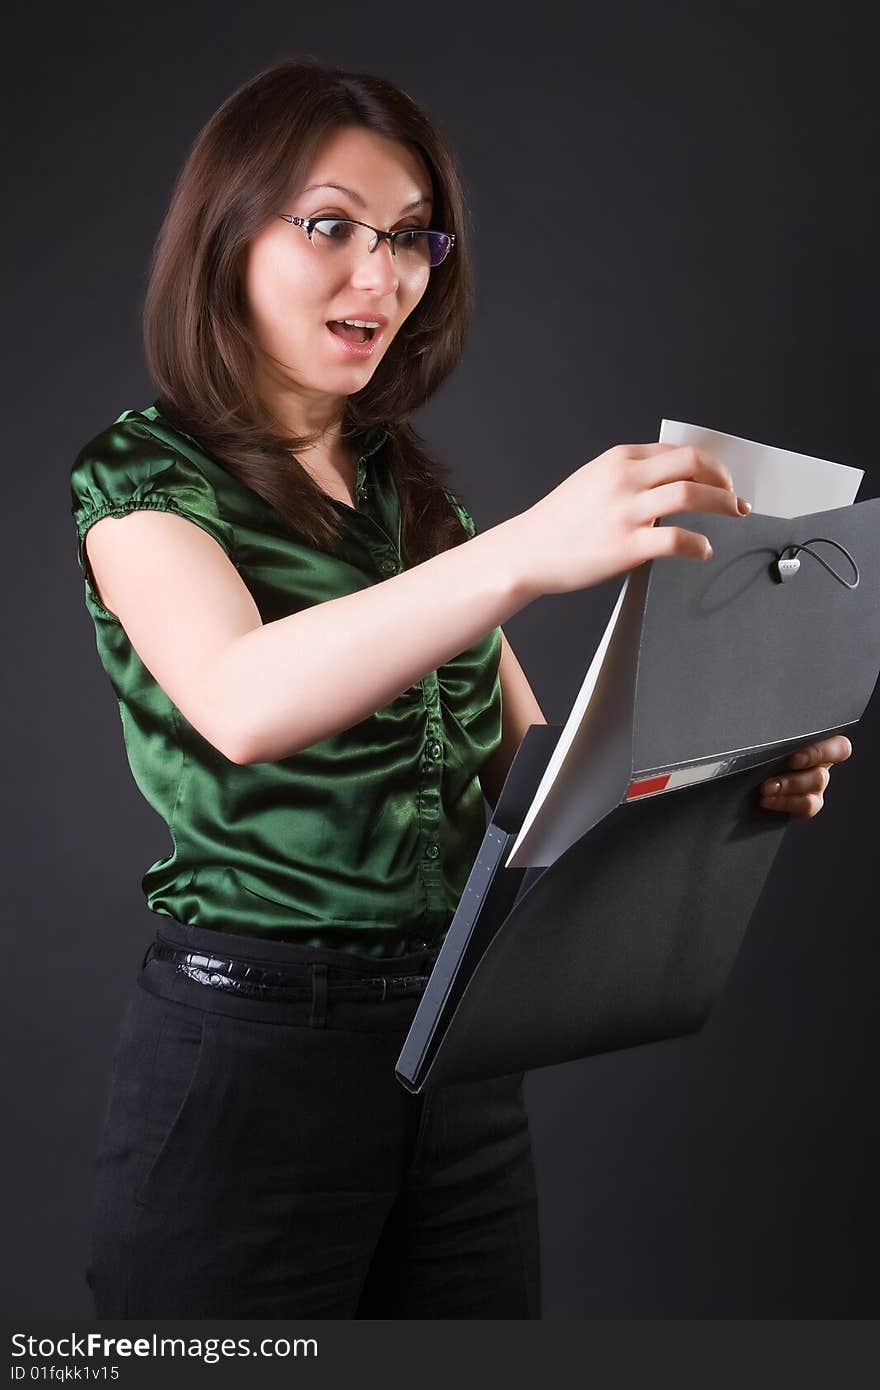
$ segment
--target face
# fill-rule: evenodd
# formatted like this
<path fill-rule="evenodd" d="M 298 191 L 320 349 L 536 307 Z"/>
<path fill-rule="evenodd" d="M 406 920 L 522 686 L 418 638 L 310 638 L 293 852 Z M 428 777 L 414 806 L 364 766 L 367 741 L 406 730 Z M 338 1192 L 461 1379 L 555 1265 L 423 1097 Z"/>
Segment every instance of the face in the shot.
<path fill-rule="evenodd" d="M 304 229 L 275 216 L 250 243 L 244 270 L 246 295 L 262 355 L 259 371 L 277 405 L 283 400 L 283 414 L 314 424 L 367 384 L 399 330 L 425 293 L 431 269 L 426 265 L 408 263 L 383 240 L 371 254 L 366 242 L 326 253 L 312 245 Z M 330 133 L 296 195 L 277 211 L 304 217 L 332 215 L 361 221 L 386 231 L 408 226 L 431 227 L 431 182 L 425 163 L 403 145 L 357 127 L 346 127 Z M 366 358 L 351 354 L 327 326 L 329 321 L 350 318 L 372 320 L 387 317 L 387 325 L 375 332 L 372 352 Z M 331 183 L 344 186 L 348 193 L 329 187 L 309 187 Z M 414 209 L 407 206 L 425 198 Z"/>

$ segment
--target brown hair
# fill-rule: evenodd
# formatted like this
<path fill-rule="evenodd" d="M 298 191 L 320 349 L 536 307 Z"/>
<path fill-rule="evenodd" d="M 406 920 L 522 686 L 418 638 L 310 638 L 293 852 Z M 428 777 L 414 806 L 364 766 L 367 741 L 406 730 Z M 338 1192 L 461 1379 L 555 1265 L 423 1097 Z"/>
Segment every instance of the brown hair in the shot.
<path fill-rule="evenodd" d="M 229 471 L 265 500 L 285 522 L 315 545 L 332 549 L 342 529 L 342 518 L 327 495 L 290 453 L 309 447 L 320 436 L 287 434 L 257 396 L 255 345 L 249 325 L 241 272 L 247 244 L 304 181 L 320 142 L 336 127 L 356 125 L 409 145 L 423 158 L 432 178 L 433 226 L 456 233 L 456 245 L 444 263 L 432 271 L 424 295 L 400 329 L 366 387 L 347 398 L 340 424 L 342 441 L 352 444 L 377 424 L 390 431 L 385 447 L 401 504 L 401 544 L 407 564 L 413 564 L 468 538 L 449 500 L 448 468 L 430 454 L 407 418 L 433 395 L 459 362 L 474 306 L 473 272 L 467 237 L 468 213 L 454 157 L 435 125 L 409 95 L 382 77 L 329 65 L 307 55 L 277 62 L 242 85 L 227 98 L 199 133 L 180 173 L 155 246 L 143 312 L 144 349 L 162 411 Z"/>

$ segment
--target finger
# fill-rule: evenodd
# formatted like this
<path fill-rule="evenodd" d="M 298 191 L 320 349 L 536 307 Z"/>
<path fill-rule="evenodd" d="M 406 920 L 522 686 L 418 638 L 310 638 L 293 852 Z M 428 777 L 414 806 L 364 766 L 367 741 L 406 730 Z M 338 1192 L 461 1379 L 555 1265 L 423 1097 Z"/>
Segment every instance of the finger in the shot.
<path fill-rule="evenodd" d="M 796 819 L 809 819 L 816 815 L 823 807 L 824 801 L 821 793 L 812 793 L 804 795 L 769 798 L 761 797 L 760 802 L 761 808 L 786 814 Z"/>
<path fill-rule="evenodd" d="M 682 478 L 703 482 L 734 491 L 732 476 L 727 468 L 715 457 L 692 446 L 679 446 L 660 455 L 646 457 L 639 466 L 639 474 L 643 487 L 652 487 Z"/>
<path fill-rule="evenodd" d="M 630 503 L 633 517 L 637 524 L 652 522 L 667 515 L 685 511 L 704 511 L 739 516 L 736 494 L 724 488 L 690 480 L 677 480 L 637 493 Z"/>
<path fill-rule="evenodd" d="M 680 447 L 670 443 L 648 442 L 647 443 L 625 444 L 614 446 L 617 450 L 633 459 L 640 460 L 654 457 L 662 453 L 667 453 Z"/>
<path fill-rule="evenodd" d="M 852 752 L 852 744 L 845 735 L 835 735 L 798 750 L 789 758 L 790 767 L 806 767 L 812 764 L 827 763 L 839 763 L 849 758 Z"/>
<path fill-rule="evenodd" d="M 766 780 L 761 784 L 761 791 L 763 796 L 788 795 L 800 795 L 816 792 L 825 792 L 830 781 L 830 772 L 827 766 L 822 764 L 800 773 L 781 774 Z"/>
<path fill-rule="evenodd" d="M 713 552 L 708 538 L 701 533 L 691 531 L 685 528 L 665 525 L 661 527 L 643 527 L 636 532 L 634 547 L 642 554 L 642 560 L 647 560 L 662 556 L 680 556 L 693 559 L 704 560 L 710 558 Z"/>

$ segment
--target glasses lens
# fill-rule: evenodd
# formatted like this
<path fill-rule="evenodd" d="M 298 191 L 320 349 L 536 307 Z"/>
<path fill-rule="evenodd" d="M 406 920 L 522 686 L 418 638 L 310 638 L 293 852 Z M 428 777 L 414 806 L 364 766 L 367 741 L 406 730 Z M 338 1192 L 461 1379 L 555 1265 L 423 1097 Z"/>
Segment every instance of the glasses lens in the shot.
<path fill-rule="evenodd" d="M 397 254 L 420 263 L 425 263 L 433 267 L 440 264 L 445 258 L 450 248 L 451 240 L 447 234 L 430 230 L 416 229 L 406 229 L 397 237 L 396 246 Z"/>
<path fill-rule="evenodd" d="M 432 266 L 440 264 L 448 255 L 452 245 L 451 237 L 445 233 L 431 231 L 427 233 L 430 240 L 431 250 L 431 262 Z"/>
<path fill-rule="evenodd" d="M 395 254 L 411 266 L 425 265 L 438 266 L 447 256 L 451 246 L 451 239 L 448 234 L 424 229 L 405 229 L 396 239 Z M 314 246 L 323 253 L 333 253 L 343 246 L 352 250 L 357 243 L 368 249 L 374 239 L 370 228 L 351 220 L 334 218 L 321 218 L 313 226 L 311 239 Z"/>
<path fill-rule="evenodd" d="M 313 226 L 311 238 L 312 242 L 320 251 L 333 250 L 343 245 L 352 248 L 359 233 L 366 244 L 372 235 L 367 228 L 363 227 L 352 221 L 334 218 L 319 219 Z"/>

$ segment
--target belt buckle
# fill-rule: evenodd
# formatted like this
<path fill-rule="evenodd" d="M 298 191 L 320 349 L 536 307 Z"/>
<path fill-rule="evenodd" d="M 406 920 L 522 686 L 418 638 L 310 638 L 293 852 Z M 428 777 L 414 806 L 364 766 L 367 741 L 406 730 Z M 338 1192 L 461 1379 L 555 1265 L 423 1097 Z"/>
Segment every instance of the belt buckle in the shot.
<path fill-rule="evenodd" d="M 387 999 L 396 995 L 400 996 L 404 991 L 399 988 L 395 989 L 395 986 L 405 985 L 410 977 L 388 976 L 384 975 L 380 977 L 371 977 L 366 983 L 372 985 L 382 985 L 382 992 L 379 1002 L 384 1003 Z"/>
<path fill-rule="evenodd" d="M 383 1000 L 387 997 L 402 997 L 408 994 L 410 985 L 423 984 L 426 977 L 419 975 L 406 975 L 400 976 L 383 977 Z"/>

